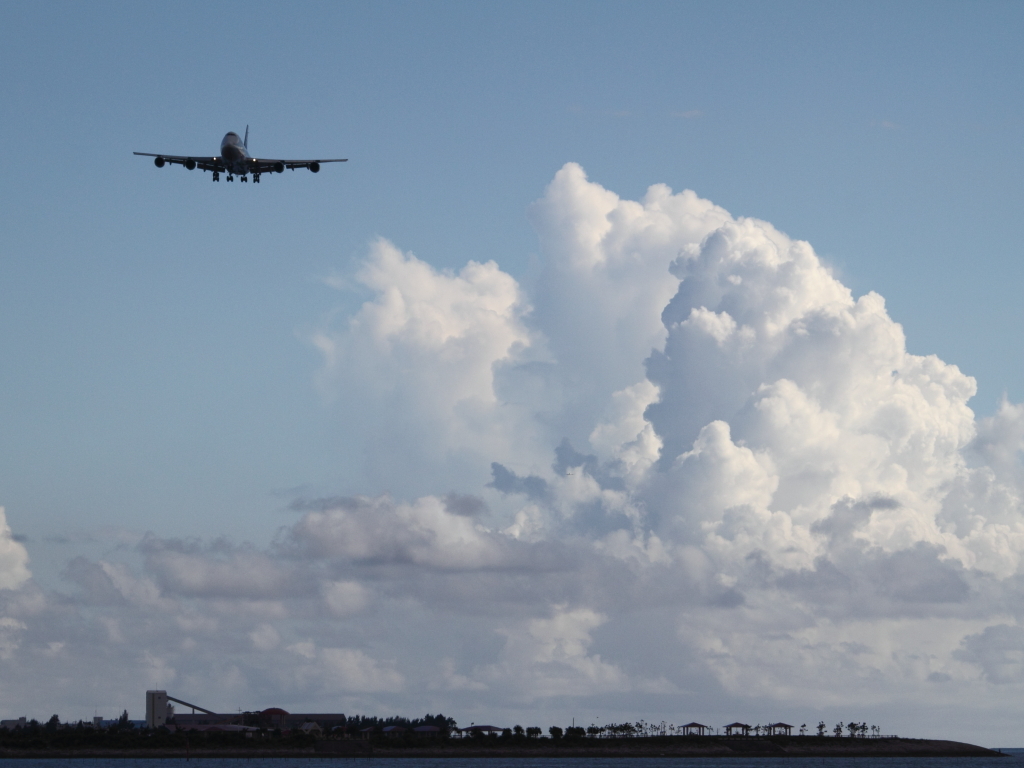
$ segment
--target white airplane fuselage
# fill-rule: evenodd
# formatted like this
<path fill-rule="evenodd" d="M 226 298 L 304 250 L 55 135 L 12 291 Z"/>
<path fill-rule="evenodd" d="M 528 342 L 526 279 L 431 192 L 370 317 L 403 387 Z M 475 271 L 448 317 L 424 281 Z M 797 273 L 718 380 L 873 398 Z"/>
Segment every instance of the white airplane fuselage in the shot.
<path fill-rule="evenodd" d="M 244 175 L 249 172 L 249 156 L 243 140 L 234 132 L 228 132 L 224 137 L 221 144 L 221 156 L 226 169 L 229 174 Z"/>

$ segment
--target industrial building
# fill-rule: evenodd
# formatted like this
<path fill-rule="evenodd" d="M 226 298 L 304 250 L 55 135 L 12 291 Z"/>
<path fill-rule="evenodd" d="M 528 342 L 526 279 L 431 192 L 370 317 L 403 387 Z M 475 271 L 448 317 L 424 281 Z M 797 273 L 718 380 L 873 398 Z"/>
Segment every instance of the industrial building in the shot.
<path fill-rule="evenodd" d="M 258 712 L 220 714 L 171 696 L 164 690 L 147 690 L 146 695 L 146 726 L 150 728 L 165 726 L 180 730 L 210 730 L 233 731 L 267 729 L 315 731 L 325 734 L 345 725 L 345 715 L 338 713 L 291 713 L 279 708 L 271 708 Z M 191 713 L 175 712 L 172 702 L 191 709 Z M 319 727 L 312 729 L 312 723 Z"/>

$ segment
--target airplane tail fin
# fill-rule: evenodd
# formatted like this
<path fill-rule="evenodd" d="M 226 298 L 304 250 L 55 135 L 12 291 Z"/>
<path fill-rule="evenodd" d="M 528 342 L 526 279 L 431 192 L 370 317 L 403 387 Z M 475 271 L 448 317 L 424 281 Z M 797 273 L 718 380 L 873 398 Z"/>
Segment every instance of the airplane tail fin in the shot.
<path fill-rule="evenodd" d="M 247 124 L 246 128 L 245 137 L 244 136 L 243 146 L 247 149 L 249 127 Z"/>

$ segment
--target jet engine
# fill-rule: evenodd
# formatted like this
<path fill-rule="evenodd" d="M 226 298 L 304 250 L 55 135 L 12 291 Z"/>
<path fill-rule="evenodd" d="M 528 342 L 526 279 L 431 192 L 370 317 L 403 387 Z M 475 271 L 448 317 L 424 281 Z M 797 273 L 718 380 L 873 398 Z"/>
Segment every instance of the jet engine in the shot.
<path fill-rule="evenodd" d="M 284 163 L 279 161 L 273 165 L 273 170 L 278 173 L 283 173 L 285 168 Z"/>
<path fill-rule="evenodd" d="M 165 165 L 165 161 L 163 157 L 157 157 L 155 158 L 154 163 L 156 167 L 161 168 Z"/>
<path fill-rule="evenodd" d="M 196 163 L 194 159 L 188 158 L 183 163 L 185 167 L 189 170 L 194 170 L 196 167 Z"/>
<path fill-rule="evenodd" d="M 312 162 L 309 166 L 309 170 L 314 173 L 318 173 L 320 170 L 320 164 L 317 162 Z"/>

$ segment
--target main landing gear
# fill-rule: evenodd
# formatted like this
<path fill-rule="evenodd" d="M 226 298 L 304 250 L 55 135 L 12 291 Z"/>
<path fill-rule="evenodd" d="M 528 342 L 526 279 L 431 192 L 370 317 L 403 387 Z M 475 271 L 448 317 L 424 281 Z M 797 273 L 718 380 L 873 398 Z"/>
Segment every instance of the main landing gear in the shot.
<path fill-rule="evenodd" d="M 220 171 L 212 171 L 212 181 L 216 182 L 220 181 Z M 254 172 L 252 175 L 252 179 L 253 183 L 260 183 L 260 173 Z M 233 182 L 235 177 L 229 173 L 228 174 L 225 181 Z M 248 179 L 247 175 L 240 175 L 240 182 L 247 182 Z"/>

